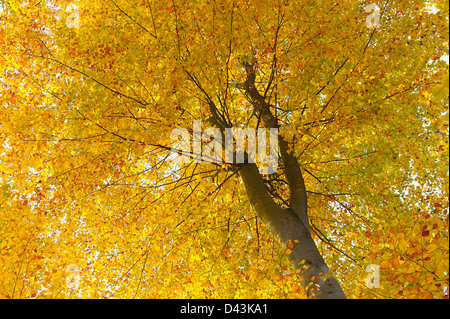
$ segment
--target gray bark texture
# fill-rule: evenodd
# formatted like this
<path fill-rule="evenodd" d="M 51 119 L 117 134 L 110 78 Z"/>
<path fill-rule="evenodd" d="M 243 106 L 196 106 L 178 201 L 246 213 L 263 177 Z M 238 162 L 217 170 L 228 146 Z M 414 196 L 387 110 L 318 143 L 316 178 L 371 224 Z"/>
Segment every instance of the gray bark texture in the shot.
<path fill-rule="evenodd" d="M 298 275 L 301 279 L 300 284 L 306 288 L 308 298 L 325 299 L 345 299 L 346 297 L 338 282 L 330 272 L 314 241 L 311 236 L 308 218 L 307 205 L 307 194 L 300 166 L 296 158 L 289 150 L 288 145 L 280 135 L 279 140 L 279 152 L 284 165 L 284 171 L 289 186 L 290 196 L 289 209 L 283 209 L 276 204 L 269 194 L 255 164 L 247 163 L 241 168 L 240 173 L 245 185 L 249 199 L 254 209 L 266 226 L 286 249 L 290 239 L 292 243 L 296 242 L 289 257 L 295 270 L 299 270 Z M 271 111 L 265 97 L 255 88 L 256 68 L 251 63 L 245 62 L 244 66 L 247 73 L 247 77 L 244 88 L 254 108 L 260 116 L 265 126 L 271 128 L 279 128 L 278 121 Z"/>
<path fill-rule="evenodd" d="M 297 274 L 300 279 L 300 284 L 306 288 L 308 298 L 321 299 L 346 299 L 345 295 L 338 282 L 330 273 L 328 268 L 315 243 L 311 236 L 309 227 L 300 219 L 293 209 L 283 209 L 278 206 L 268 194 L 262 178 L 255 164 L 250 163 L 245 165 L 241 168 L 240 173 L 245 185 L 249 199 L 255 211 L 269 230 L 286 249 L 290 239 L 294 245 L 289 258 L 295 271 L 300 270 Z"/>
<path fill-rule="evenodd" d="M 300 279 L 300 284 L 306 289 L 308 298 L 315 299 L 345 299 L 346 297 L 337 280 L 330 272 L 311 235 L 308 218 L 307 203 L 307 194 L 304 181 L 299 163 L 295 156 L 290 152 L 288 144 L 279 135 L 279 152 L 284 165 L 284 171 L 289 187 L 290 198 L 289 209 L 284 209 L 277 204 L 270 195 L 255 163 L 238 164 L 240 175 L 244 183 L 250 203 L 258 216 L 269 230 L 286 249 L 290 240 L 294 245 L 291 252 L 288 256 L 297 275 Z M 270 106 L 265 97 L 259 93 L 255 86 L 256 70 L 255 66 L 247 62 L 242 63 L 247 73 L 247 78 L 243 86 L 245 92 L 254 109 L 266 128 L 279 128 L 278 121 L 271 111 Z M 225 128 L 230 125 L 195 77 L 185 70 L 190 78 L 205 96 L 205 101 L 209 106 L 211 112 L 210 123 L 220 129 L 225 137 Z"/>

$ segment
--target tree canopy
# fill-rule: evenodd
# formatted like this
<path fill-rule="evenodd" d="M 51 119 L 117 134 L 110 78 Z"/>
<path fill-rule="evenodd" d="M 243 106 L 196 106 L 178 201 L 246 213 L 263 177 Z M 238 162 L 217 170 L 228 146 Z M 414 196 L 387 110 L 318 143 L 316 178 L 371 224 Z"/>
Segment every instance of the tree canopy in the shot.
<path fill-rule="evenodd" d="M 289 258 L 299 243 L 297 239 L 280 242 L 257 212 L 242 171 L 247 166 L 230 163 L 173 163 L 171 131 L 184 127 L 192 134 L 193 121 L 202 120 L 202 127 L 278 128 L 281 153 L 277 172 L 260 175 L 271 200 L 284 210 L 290 210 L 295 195 L 288 169 L 290 161 L 298 163 L 307 196 L 307 226 L 318 250 L 348 298 L 448 298 L 449 259 L 448 180 L 448 65 L 441 57 L 448 55 L 448 1 L 424 1 L 198 0 L 110 0 L 106 1 L 2 0 L 0 6 L 1 71 L 0 78 L 0 298 L 307 298 L 309 286 L 300 284 L 298 270 Z M 379 288 L 367 285 L 367 265 L 379 266 Z M 373 3 L 376 9 L 364 10 Z"/>

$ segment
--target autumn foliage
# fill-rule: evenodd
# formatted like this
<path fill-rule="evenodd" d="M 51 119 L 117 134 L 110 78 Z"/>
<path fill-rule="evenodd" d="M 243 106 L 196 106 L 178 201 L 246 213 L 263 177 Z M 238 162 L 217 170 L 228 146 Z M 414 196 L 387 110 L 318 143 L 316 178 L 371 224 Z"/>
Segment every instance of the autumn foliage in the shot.
<path fill-rule="evenodd" d="M 237 127 L 263 125 L 244 86 L 249 77 L 244 66 L 252 64 L 257 72 L 254 83 L 280 124 L 279 132 L 302 167 L 308 198 L 308 211 L 311 234 L 319 250 L 348 298 L 448 298 L 449 271 L 448 152 L 448 65 L 441 57 L 448 55 L 448 1 L 337 1 L 229 0 L 221 1 L 155 0 L 61 1 L 1 0 L 0 11 L 0 298 L 303 298 L 307 296 L 287 258 L 298 243 L 292 239 L 286 247 L 280 245 L 252 208 L 236 165 L 221 163 L 190 163 L 175 166 L 169 154 L 172 143 L 170 133 L 176 127 L 191 128 L 193 120 L 203 120 L 206 127 L 213 103 L 225 122 Z M 270 195 L 280 207 L 287 208 L 290 199 L 282 163 L 277 173 L 263 177 Z M 371 263 L 380 266 L 380 288 L 367 288 L 365 268 Z M 379 7 L 380 23 L 377 28 L 367 28 L 365 7 L 373 2 Z M 69 284 L 67 266 L 77 265 L 77 285 Z"/>

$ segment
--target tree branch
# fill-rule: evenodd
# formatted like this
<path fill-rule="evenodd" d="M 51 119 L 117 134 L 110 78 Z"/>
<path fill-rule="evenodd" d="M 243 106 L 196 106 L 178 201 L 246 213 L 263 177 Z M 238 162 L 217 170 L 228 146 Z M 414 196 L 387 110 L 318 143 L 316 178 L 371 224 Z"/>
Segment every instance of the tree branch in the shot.
<path fill-rule="evenodd" d="M 290 195 L 290 208 L 293 209 L 300 219 L 309 230 L 309 225 L 307 211 L 307 195 L 305 186 L 299 163 L 293 154 L 289 152 L 289 146 L 280 135 L 279 138 L 279 144 L 282 160 L 284 164 L 286 177 L 289 185 Z M 256 73 L 256 68 L 251 62 L 243 62 L 247 75 L 244 85 L 244 89 L 256 111 L 260 113 L 265 126 L 271 128 L 278 128 L 279 126 L 277 120 L 270 110 L 270 105 L 266 102 L 264 97 L 259 93 L 255 85 Z"/>

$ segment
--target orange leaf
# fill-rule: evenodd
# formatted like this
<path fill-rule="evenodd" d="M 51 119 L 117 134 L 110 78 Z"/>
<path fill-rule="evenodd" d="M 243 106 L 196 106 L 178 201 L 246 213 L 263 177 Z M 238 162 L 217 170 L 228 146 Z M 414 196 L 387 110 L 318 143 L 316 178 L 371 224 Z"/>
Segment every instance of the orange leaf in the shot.
<path fill-rule="evenodd" d="M 391 260 L 391 263 L 393 267 L 396 267 L 399 263 L 398 257 L 397 259 L 395 256 L 395 258 Z"/>
<path fill-rule="evenodd" d="M 289 240 L 288 247 L 290 249 L 294 248 L 293 247 L 293 242 L 292 244 L 291 240 Z"/>
<path fill-rule="evenodd" d="M 409 275 L 407 279 L 409 283 L 414 283 L 416 281 L 416 277 L 415 276 L 411 274 L 412 275 Z"/>
<path fill-rule="evenodd" d="M 433 294 L 430 292 L 428 292 L 424 294 L 423 297 L 425 299 L 433 299 Z"/>
<path fill-rule="evenodd" d="M 393 280 L 397 279 L 398 275 L 396 274 L 397 275 L 392 275 L 389 279 L 389 281 L 395 281 Z"/>

